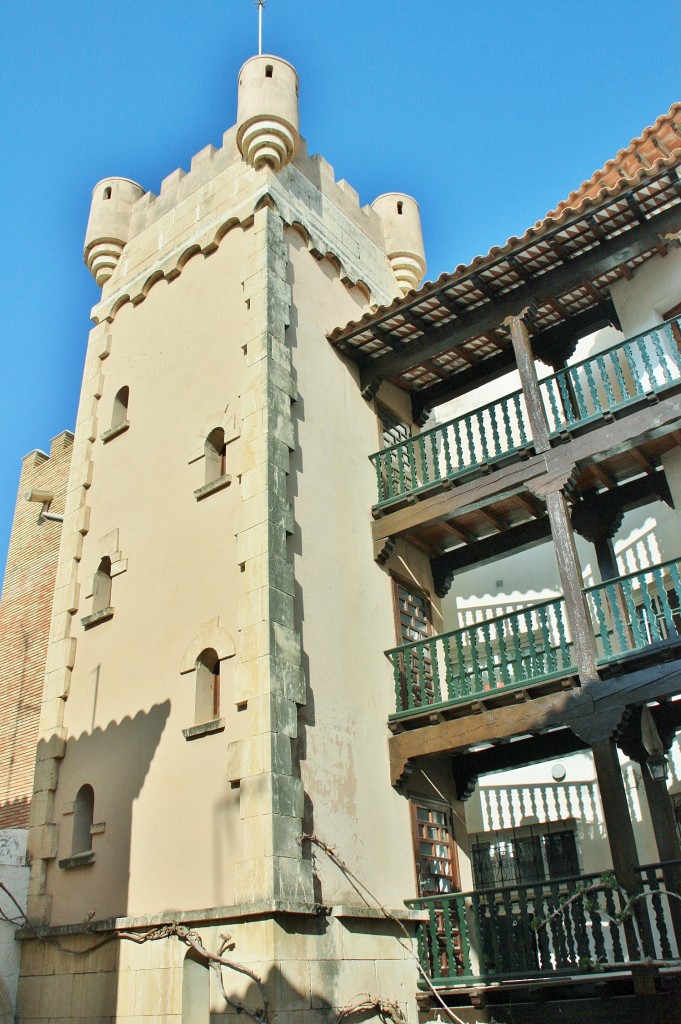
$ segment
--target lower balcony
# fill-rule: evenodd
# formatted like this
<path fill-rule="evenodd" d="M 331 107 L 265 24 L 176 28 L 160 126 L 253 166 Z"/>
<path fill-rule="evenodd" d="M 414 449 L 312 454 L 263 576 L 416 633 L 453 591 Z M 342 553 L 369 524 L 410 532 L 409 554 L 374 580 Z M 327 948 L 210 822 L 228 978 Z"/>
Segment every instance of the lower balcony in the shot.
<path fill-rule="evenodd" d="M 577 669 L 564 597 L 559 597 L 481 621 L 442 634 L 410 642 L 385 652 L 392 664 L 395 689 L 395 711 L 390 717 L 394 723 L 491 701 L 497 703 L 522 697 L 525 690 L 568 685 L 576 677 Z M 591 623 L 598 664 L 603 668 L 650 653 L 671 658 L 681 653 L 681 558 L 678 558 L 586 588 L 584 594 Z"/>
<path fill-rule="evenodd" d="M 618 887 L 612 874 L 579 876 L 468 892 L 441 894 L 408 901 L 409 906 L 427 913 L 417 936 L 423 989 L 432 985 L 441 990 L 456 990 L 494 984 L 549 981 L 562 977 L 587 979 L 595 974 L 629 973 L 636 961 L 647 960 L 650 970 L 681 969 L 681 914 L 675 900 L 666 893 L 676 891 L 681 861 L 638 867 L 642 895 L 629 907 L 626 894 Z"/>

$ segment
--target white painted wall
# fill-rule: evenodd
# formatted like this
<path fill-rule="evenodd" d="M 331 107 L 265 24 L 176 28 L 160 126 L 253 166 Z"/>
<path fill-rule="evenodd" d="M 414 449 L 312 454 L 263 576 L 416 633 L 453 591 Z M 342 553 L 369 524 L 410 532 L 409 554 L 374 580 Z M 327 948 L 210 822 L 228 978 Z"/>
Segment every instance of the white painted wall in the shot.
<path fill-rule="evenodd" d="M 26 860 L 27 846 L 27 829 L 5 829 L 0 831 L 0 879 L 25 911 L 28 887 L 29 871 Z M 20 954 L 20 944 L 14 939 L 18 927 L 2 918 L 0 922 L 0 987 L 3 981 L 12 1009 L 16 1004 L 16 998 L 19 974 Z M 0 891 L 0 912 L 10 919 L 17 919 L 20 915 L 12 901 L 4 892 Z M 0 991 L 0 1021 L 2 1021 L 2 995 Z"/>

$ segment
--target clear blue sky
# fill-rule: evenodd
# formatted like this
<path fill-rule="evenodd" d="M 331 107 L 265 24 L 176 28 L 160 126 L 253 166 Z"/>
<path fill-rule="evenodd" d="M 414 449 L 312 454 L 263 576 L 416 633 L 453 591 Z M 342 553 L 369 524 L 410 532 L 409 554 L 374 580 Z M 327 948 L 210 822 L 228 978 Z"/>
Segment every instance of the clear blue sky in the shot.
<path fill-rule="evenodd" d="M 267 0 L 263 48 L 293 62 L 300 76 L 301 129 L 311 152 L 321 152 L 369 203 L 382 192 L 396 190 L 414 195 L 421 205 L 429 279 L 525 230 L 681 97 L 678 50 L 681 33 L 681 6 L 677 0 L 442 0 L 438 3 L 423 0 Z M 91 308 L 99 293 L 81 258 L 92 185 L 109 174 L 130 177 L 156 193 L 162 179 L 210 142 L 216 145 L 235 120 L 237 69 L 257 48 L 257 15 L 252 0 L 119 0 L 109 4 L 72 0 L 49 3 L 2 0 L 0 7 L 0 183 L 3 235 L 0 251 L 1 353 L 0 568 L 4 563 L 21 457 L 74 423 Z"/>

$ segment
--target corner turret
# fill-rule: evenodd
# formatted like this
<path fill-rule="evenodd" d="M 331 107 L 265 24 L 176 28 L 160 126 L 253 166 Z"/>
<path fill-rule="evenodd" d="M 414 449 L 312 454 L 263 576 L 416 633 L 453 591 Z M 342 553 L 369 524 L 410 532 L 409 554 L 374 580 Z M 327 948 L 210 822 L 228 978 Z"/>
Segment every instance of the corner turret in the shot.
<path fill-rule="evenodd" d="M 257 170 L 266 165 L 277 171 L 291 161 L 296 154 L 300 143 L 298 108 L 298 76 L 292 65 L 280 58 L 269 55 L 261 55 L 249 59 L 242 67 L 239 76 L 237 127 L 237 143 L 242 156 Z"/>
<path fill-rule="evenodd" d="M 144 189 L 138 184 L 128 179 L 114 177 L 103 179 L 94 188 L 85 240 L 84 259 L 100 288 L 107 282 L 114 272 L 123 249 L 129 238 L 132 205 L 144 194 Z"/>
<path fill-rule="evenodd" d="M 423 279 L 426 269 L 425 255 L 418 203 L 412 198 L 404 194 L 396 193 L 388 193 L 378 197 L 371 205 L 383 221 L 386 252 L 396 279 L 403 294 L 418 287 Z"/>

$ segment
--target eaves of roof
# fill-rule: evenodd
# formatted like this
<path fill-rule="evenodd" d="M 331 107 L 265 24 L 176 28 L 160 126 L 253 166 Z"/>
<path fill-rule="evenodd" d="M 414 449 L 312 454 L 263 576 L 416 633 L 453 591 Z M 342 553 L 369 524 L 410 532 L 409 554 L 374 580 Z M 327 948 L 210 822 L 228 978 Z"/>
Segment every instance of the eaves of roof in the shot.
<path fill-rule="evenodd" d="M 492 247 L 486 255 L 477 256 L 468 264 L 459 264 L 452 273 L 443 273 L 435 282 L 429 282 L 362 317 L 330 332 L 328 338 L 336 346 L 361 329 L 385 320 L 430 296 L 435 296 L 461 281 L 486 270 L 506 257 L 511 257 L 535 244 L 541 239 L 605 206 L 648 181 L 681 164 L 681 103 L 676 103 L 662 116 L 586 182 L 521 236 L 511 236 L 504 245 Z M 344 347 L 345 354 L 352 354 Z"/>

